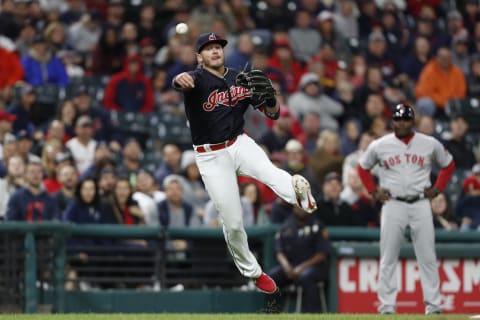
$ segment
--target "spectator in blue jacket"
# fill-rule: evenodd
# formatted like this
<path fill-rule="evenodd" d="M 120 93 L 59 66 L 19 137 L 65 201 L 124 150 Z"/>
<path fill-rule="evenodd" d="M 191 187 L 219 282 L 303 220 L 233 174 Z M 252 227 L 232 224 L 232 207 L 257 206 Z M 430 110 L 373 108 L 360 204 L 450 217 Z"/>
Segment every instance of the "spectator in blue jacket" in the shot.
<path fill-rule="evenodd" d="M 63 87 L 67 85 L 69 81 L 65 67 L 61 61 L 55 56 L 52 53 L 48 48 L 47 43 L 43 37 L 38 36 L 33 41 L 27 54 L 22 57 L 21 62 L 25 72 L 25 81 L 34 86 L 40 86 L 49 84 Z"/>
<path fill-rule="evenodd" d="M 57 204 L 55 200 L 48 192 L 44 190 L 42 185 L 43 171 L 41 162 L 33 161 L 27 164 L 25 178 L 26 182 L 26 186 L 18 190 L 11 196 L 7 205 L 6 220 L 15 221 L 40 222 L 46 220 L 58 219 L 58 213 Z"/>
<path fill-rule="evenodd" d="M 94 179 L 92 178 L 88 178 L 80 181 L 75 190 L 75 199 L 69 203 L 63 214 L 63 221 L 82 224 L 97 223 L 101 223 L 103 222 L 99 197 L 98 188 Z"/>

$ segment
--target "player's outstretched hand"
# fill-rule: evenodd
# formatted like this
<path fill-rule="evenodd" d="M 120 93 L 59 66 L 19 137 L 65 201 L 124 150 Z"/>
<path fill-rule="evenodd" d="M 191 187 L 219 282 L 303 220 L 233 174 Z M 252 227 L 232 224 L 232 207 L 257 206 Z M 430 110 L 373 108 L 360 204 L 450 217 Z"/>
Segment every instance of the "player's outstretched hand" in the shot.
<path fill-rule="evenodd" d="M 429 187 L 424 190 L 424 196 L 430 200 L 434 198 L 439 195 L 440 191 L 440 190 L 434 187 Z"/>
<path fill-rule="evenodd" d="M 372 193 L 373 200 L 383 203 L 387 201 L 391 198 L 391 194 L 389 190 L 381 188 L 378 189 Z"/>
<path fill-rule="evenodd" d="M 185 72 L 178 74 L 175 78 L 175 82 L 178 87 L 182 89 L 187 89 L 194 88 L 195 86 L 193 77 L 188 73 L 186 72 Z"/>

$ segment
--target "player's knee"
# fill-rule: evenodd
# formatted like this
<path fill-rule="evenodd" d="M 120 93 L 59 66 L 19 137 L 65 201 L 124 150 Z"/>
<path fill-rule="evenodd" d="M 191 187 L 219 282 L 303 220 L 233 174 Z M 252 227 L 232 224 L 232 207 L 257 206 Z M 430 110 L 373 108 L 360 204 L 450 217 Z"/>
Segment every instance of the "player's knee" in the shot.
<path fill-rule="evenodd" d="M 244 228 L 243 223 L 241 220 L 233 220 L 226 223 L 224 224 L 227 231 L 228 232 L 232 234 L 244 232 Z"/>

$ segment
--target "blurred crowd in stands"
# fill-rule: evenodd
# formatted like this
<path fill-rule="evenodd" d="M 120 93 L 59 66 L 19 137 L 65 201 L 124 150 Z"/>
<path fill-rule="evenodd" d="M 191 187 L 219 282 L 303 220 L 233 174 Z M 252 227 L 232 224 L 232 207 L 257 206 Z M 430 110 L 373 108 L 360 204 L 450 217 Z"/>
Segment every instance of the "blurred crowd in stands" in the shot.
<path fill-rule="evenodd" d="M 193 43 L 201 32 L 215 32 L 227 38 L 226 65 L 234 69 L 254 68 L 264 70 L 272 80 L 278 92 L 281 114 L 278 121 L 269 121 L 259 112 L 250 109 L 245 116 L 247 133 L 264 146 L 274 163 L 292 173 L 300 173 L 310 181 L 319 206 L 317 215 L 328 226 L 354 226 L 375 227 L 379 226 L 379 207 L 366 191 L 355 170 L 358 158 L 371 141 L 390 132 L 391 107 L 400 102 L 410 102 L 416 109 L 417 131 L 438 137 L 453 155 L 458 168 L 446 191 L 431 202 L 437 228 L 467 230 L 480 228 L 480 6 L 477 0 L 442 1 L 438 0 L 194 0 L 144 1 L 140 0 L 2 0 L 0 10 L 0 215 L 4 220 L 41 221 L 54 219 L 78 223 L 104 223 L 216 227 L 221 223 L 202 183 L 189 142 L 181 133 L 189 132 L 183 110 L 182 95 L 171 88 L 171 80 L 178 73 L 197 68 Z M 239 177 L 239 191 L 242 195 L 245 226 L 280 223 L 293 214 L 293 208 L 279 199 L 268 187 L 248 178 Z M 188 25 L 187 33 L 178 34 L 174 26 L 182 22 Z"/>

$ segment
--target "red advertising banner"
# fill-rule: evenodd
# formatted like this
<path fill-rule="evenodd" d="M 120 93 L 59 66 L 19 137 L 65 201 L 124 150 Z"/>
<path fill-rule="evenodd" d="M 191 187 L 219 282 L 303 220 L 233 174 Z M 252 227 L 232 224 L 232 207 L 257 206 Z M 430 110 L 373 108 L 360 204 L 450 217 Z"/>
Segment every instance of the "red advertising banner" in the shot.
<path fill-rule="evenodd" d="M 379 302 L 377 298 L 377 292 L 379 265 L 379 259 L 353 258 L 342 258 L 337 260 L 337 276 L 338 286 L 337 290 L 338 300 L 338 313 L 376 313 Z M 480 259 L 444 259 L 439 261 L 440 282 L 440 288 L 442 300 L 441 306 L 444 313 L 480 313 Z M 412 259 L 401 259 L 398 266 L 398 286 L 397 313 L 425 313 L 420 280 L 420 273 L 416 261 Z"/>

